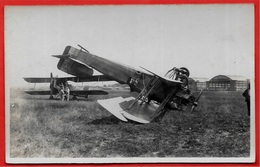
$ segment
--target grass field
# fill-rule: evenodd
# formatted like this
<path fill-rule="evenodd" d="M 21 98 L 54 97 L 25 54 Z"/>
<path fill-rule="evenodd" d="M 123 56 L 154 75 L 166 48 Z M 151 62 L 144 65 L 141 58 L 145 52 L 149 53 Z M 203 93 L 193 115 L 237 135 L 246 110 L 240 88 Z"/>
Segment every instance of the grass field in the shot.
<path fill-rule="evenodd" d="M 95 100 L 98 98 L 106 98 L 118 96 L 122 94 L 124 97 L 129 96 L 127 92 L 112 92 L 107 96 L 91 96 L 88 101 L 84 100 L 64 102 L 56 100 L 48 100 L 48 97 L 38 97 L 26 95 L 21 92 L 11 91 L 10 111 L 10 158 L 32 158 L 36 157 L 57 158 L 63 157 L 74 158 L 105 157 L 246 157 L 250 156 L 250 119 L 247 115 L 245 102 L 240 92 L 205 92 L 200 98 L 199 105 L 192 114 L 189 110 L 181 111 L 170 111 L 164 118 L 161 123 L 140 124 L 134 123 L 125 123 L 120 121 L 102 108 L 98 104 Z"/>

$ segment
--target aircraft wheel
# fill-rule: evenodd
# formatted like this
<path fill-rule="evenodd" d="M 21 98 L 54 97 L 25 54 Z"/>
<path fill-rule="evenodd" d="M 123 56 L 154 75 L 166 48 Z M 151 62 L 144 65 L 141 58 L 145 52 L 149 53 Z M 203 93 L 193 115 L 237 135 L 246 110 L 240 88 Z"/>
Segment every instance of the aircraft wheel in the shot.
<path fill-rule="evenodd" d="M 51 95 L 49 98 L 51 100 L 55 98 Z"/>
<path fill-rule="evenodd" d="M 195 102 L 196 99 L 195 98 L 192 94 L 189 98 L 189 99 L 191 102 Z"/>
<path fill-rule="evenodd" d="M 73 96 L 72 100 L 77 100 L 77 97 L 75 96 Z"/>
<path fill-rule="evenodd" d="M 188 69 L 185 67 L 181 67 L 180 69 L 184 71 L 184 72 L 187 76 L 188 78 L 190 74 L 190 73 Z"/>

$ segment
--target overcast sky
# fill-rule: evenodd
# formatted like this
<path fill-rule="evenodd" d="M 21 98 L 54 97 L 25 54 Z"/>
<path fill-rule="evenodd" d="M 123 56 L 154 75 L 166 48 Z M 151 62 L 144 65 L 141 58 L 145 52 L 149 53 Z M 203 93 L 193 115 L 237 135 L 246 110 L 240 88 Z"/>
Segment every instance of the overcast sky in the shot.
<path fill-rule="evenodd" d="M 131 6 L 127 5 L 95 6 L 9 6 L 5 8 L 5 46 L 6 76 L 10 86 L 16 86 L 27 85 L 21 77 L 46 77 L 50 76 L 50 72 L 60 76 L 69 76 L 57 68 L 58 59 L 50 56 L 53 55 L 62 54 L 66 46 L 69 45 L 76 47 L 78 43 L 83 46 L 93 54 L 125 64 L 136 67 L 141 66 L 160 74 L 164 74 L 168 70 L 173 67 L 187 67 L 190 71 L 192 77 L 205 77 L 210 79 L 217 75 L 241 75 L 248 78 L 252 77 L 254 61 L 254 8 L 253 4 L 238 4 L 234 5 L 145 5 Z"/>

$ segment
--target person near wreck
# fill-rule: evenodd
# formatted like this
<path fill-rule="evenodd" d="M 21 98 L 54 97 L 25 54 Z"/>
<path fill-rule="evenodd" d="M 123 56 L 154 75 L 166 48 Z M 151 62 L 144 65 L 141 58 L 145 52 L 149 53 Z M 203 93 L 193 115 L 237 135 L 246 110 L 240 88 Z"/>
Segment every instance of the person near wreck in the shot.
<path fill-rule="evenodd" d="M 61 101 L 64 101 L 65 97 L 64 85 L 62 82 L 60 85 L 59 95 L 61 99 Z"/>
<path fill-rule="evenodd" d="M 69 86 L 67 81 L 66 80 L 65 85 L 64 91 L 66 98 L 66 100 L 69 101 L 70 91 Z"/>
<path fill-rule="evenodd" d="M 247 104 L 248 117 L 249 115 L 250 117 L 250 83 L 249 83 L 246 90 L 244 91 L 242 95 L 244 96 L 245 100 L 245 101 Z"/>

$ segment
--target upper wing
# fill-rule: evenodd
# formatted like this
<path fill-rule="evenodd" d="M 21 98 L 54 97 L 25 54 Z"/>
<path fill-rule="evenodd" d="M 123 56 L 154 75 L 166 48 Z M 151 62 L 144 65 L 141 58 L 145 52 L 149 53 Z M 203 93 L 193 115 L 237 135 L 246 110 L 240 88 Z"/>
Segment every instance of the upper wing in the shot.
<path fill-rule="evenodd" d="M 95 76 L 85 77 L 86 78 L 78 77 L 67 77 L 55 78 L 56 80 L 63 81 L 81 82 L 87 82 L 104 81 L 112 81 L 114 80 L 104 75 L 93 75 Z M 51 79 L 52 78 L 41 78 L 35 77 L 37 78 L 24 78 L 25 81 L 31 83 L 50 83 Z"/>
<path fill-rule="evenodd" d="M 24 78 L 25 81 L 31 83 L 50 83 L 51 79 L 52 78 Z"/>

